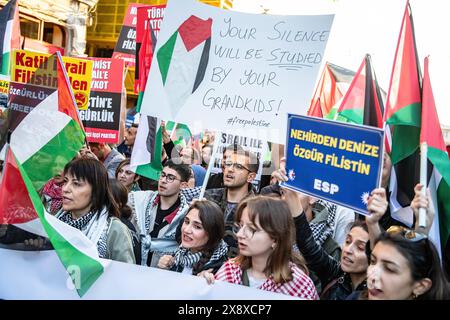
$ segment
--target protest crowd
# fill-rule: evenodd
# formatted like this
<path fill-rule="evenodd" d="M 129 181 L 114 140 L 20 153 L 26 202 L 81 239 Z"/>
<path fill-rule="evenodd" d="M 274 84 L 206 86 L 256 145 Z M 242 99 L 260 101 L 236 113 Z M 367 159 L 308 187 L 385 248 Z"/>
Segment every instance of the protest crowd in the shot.
<path fill-rule="evenodd" d="M 397 141 L 387 142 L 382 134 L 380 153 L 375 148 L 371 155 L 379 164 L 378 178 L 364 200 L 364 208 L 358 209 L 310 192 L 302 192 L 289 183 L 313 169 L 293 163 L 291 145 L 264 141 L 266 148 L 261 153 L 250 150 L 241 140 L 223 141 L 221 131 L 204 130 L 193 135 L 187 126 L 164 119 L 146 117 L 145 113 L 133 112 L 128 114 L 127 123 L 120 123 L 124 134 L 114 142 L 76 137 L 75 128 L 67 139 L 79 140 L 79 144 L 60 145 L 58 150 L 49 150 L 49 161 L 42 155 L 22 160 L 18 135 L 24 126 L 17 124 L 5 134 L 0 185 L 0 248 L 27 251 L 60 250 L 66 230 L 77 229 L 96 250 L 99 258 L 170 271 L 200 278 L 211 286 L 221 281 L 308 300 L 450 300 L 450 231 L 446 231 L 438 247 L 430 234 L 433 224 L 444 223 L 447 207 L 438 204 L 429 187 L 417 179 L 409 177 L 404 182 L 394 171 L 399 161 L 395 150 Z M 391 186 L 396 183 L 407 190 L 408 204 L 401 215 L 396 215 L 390 203 L 396 195 Z M 72 92 L 66 76 L 58 78 L 58 89 L 48 92 L 48 97 L 59 95 L 58 102 L 65 101 L 64 92 Z M 19 225 L 38 216 L 48 236 Z M 374 123 L 359 122 L 386 130 L 383 102 L 380 97 L 377 105 L 382 112 Z M 326 118 L 321 107 L 319 98 L 309 109 L 308 116 Z M 64 113 L 82 132 L 91 126 L 85 121 L 73 121 L 78 113 Z M 146 168 L 136 160 L 141 149 L 148 152 L 151 162 Z M 139 131 L 154 124 L 148 135 L 140 142 Z M 348 184 L 351 194 L 354 180 L 336 181 L 340 188 Z M 61 56 L 53 55 L 55 65 L 63 66 Z M 311 162 L 324 163 L 328 158 L 324 158 L 306 159 Z M 58 241 L 50 232 L 51 227 L 59 233 Z M 447 177 L 450 167 L 446 167 L 442 180 Z M 301 138 L 288 132 L 288 139 Z M 29 80 L 39 76 L 39 69 Z M 445 167 L 450 164 L 447 153 Z M 63 152 L 65 157 L 52 156 Z M 370 65 L 370 60 L 365 60 L 364 66 Z M 335 120 L 346 115 L 343 111 Z M 191 118 L 202 117 L 192 113 Z M 43 163 L 51 164 L 44 169 Z M 38 175 L 46 170 L 50 173 Z"/>

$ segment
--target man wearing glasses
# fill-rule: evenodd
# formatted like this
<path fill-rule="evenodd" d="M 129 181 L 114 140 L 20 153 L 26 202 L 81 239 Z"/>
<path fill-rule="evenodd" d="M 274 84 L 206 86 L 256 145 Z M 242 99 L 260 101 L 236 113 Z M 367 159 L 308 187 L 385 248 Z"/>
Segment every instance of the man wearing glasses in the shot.
<path fill-rule="evenodd" d="M 255 192 L 252 183 L 256 176 L 259 166 L 259 160 L 255 154 L 249 151 L 237 150 L 233 150 L 223 163 L 223 182 L 224 188 L 218 188 L 206 190 L 205 194 L 205 198 L 215 202 L 220 206 L 224 213 L 225 225 L 225 235 L 224 240 L 229 246 L 229 256 L 234 257 L 237 253 L 237 242 L 234 234 L 232 230 L 234 221 L 234 217 L 237 206 L 242 200 L 255 195 Z"/>
<path fill-rule="evenodd" d="M 175 239 L 176 229 L 180 221 L 182 221 L 187 211 L 189 204 L 184 195 L 180 193 L 180 188 L 186 188 L 191 174 L 189 166 L 184 164 L 175 164 L 172 160 L 168 160 L 165 164 L 160 176 L 158 183 L 158 191 L 144 191 L 130 192 L 128 200 L 128 205 L 134 210 L 130 220 L 135 226 L 140 235 L 141 241 L 142 265 L 156 266 L 161 255 L 173 253 L 177 249 L 178 245 Z"/>

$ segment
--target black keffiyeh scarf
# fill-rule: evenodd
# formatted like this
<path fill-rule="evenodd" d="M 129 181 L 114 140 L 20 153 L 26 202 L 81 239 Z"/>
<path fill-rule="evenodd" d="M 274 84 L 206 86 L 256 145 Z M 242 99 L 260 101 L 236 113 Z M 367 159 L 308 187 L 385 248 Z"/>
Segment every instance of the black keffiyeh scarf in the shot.
<path fill-rule="evenodd" d="M 310 223 L 310 227 L 314 238 L 319 245 L 322 245 L 329 237 L 333 235 L 333 232 L 335 228 L 336 205 L 324 201 L 318 200 L 313 206 L 313 211 L 318 212 L 316 213 L 326 210 L 328 214 L 327 219 L 318 223 Z"/>
<path fill-rule="evenodd" d="M 71 213 L 69 212 L 64 212 L 58 219 L 73 227 L 81 231 L 83 231 L 91 219 L 95 216 L 95 212 L 90 212 L 87 214 L 77 219 L 73 219 Z"/>
<path fill-rule="evenodd" d="M 175 256 L 175 265 L 185 267 L 192 268 L 194 264 L 198 262 L 201 258 L 203 254 L 200 252 L 193 253 L 190 249 L 187 249 L 180 246 L 175 253 L 174 258 Z M 222 239 L 217 247 L 214 251 L 210 259 L 205 265 L 220 260 L 223 256 L 227 255 L 228 247 L 226 243 Z"/>

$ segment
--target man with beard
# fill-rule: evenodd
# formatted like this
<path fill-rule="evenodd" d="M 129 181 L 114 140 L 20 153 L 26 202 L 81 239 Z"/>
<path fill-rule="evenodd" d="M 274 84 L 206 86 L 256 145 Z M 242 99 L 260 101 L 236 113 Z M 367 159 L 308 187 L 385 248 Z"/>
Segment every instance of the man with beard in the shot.
<path fill-rule="evenodd" d="M 180 193 L 180 188 L 186 188 L 191 174 L 189 166 L 184 164 L 176 164 L 169 159 L 165 164 L 159 179 L 157 191 L 144 191 L 130 192 L 128 200 L 128 204 L 133 210 L 131 221 L 140 235 L 142 246 L 142 265 L 156 266 L 161 256 L 165 254 L 170 254 L 176 251 L 178 244 L 175 239 L 176 231 L 178 224 L 183 220 L 189 206 L 189 204 L 184 195 Z"/>

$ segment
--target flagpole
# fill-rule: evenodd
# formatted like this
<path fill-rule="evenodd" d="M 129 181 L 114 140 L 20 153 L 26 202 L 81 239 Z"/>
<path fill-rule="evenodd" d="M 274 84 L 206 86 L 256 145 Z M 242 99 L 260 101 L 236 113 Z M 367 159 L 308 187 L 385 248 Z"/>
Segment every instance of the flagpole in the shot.
<path fill-rule="evenodd" d="M 421 191 L 421 194 L 425 196 L 426 195 L 427 183 L 427 143 L 423 141 L 420 145 L 420 183 L 423 187 Z M 419 228 L 426 228 L 426 209 L 424 208 L 419 208 Z"/>
<path fill-rule="evenodd" d="M 218 151 L 220 140 L 218 137 L 222 134 L 219 132 L 215 132 L 215 138 L 212 152 L 208 166 L 203 183 L 199 197 L 199 201 L 203 199 L 206 188 L 209 178 L 211 172 L 214 165 L 216 152 L 218 152 Z"/>
<path fill-rule="evenodd" d="M 178 124 L 178 122 L 174 122 L 173 128 L 171 132 L 171 140 L 174 141 L 175 141 L 176 135 L 176 128 Z"/>

